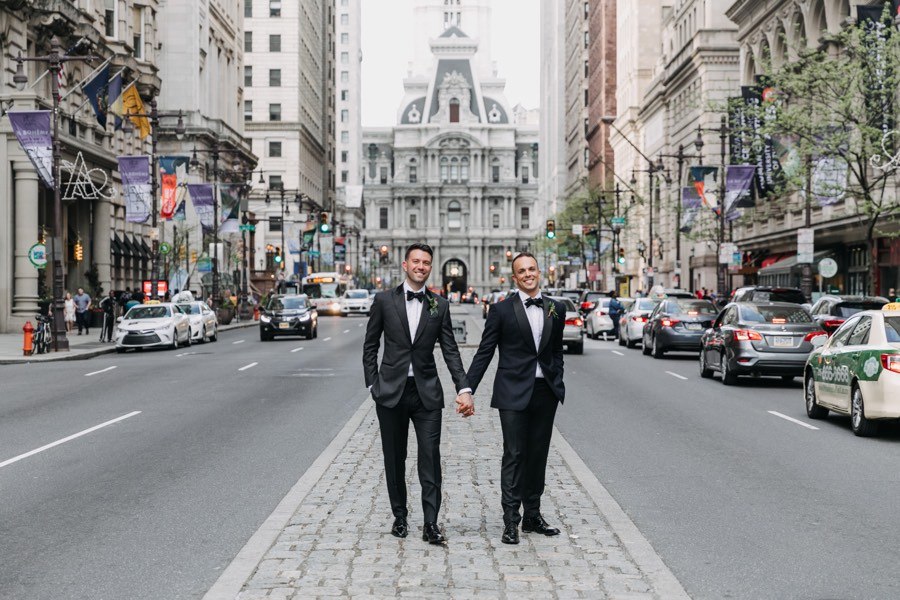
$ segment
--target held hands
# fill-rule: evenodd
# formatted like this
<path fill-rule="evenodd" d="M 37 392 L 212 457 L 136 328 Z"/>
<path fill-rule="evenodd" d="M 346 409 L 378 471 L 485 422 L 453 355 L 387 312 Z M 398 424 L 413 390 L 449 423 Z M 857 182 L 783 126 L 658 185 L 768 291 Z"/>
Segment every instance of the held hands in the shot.
<path fill-rule="evenodd" d="M 474 399 L 471 393 L 467 392 L 463 392 L 458 395 L 456 399 L 457 408 L 456 412 L 460 414 L 464 417 L 468 417 L 475 414 Z"/>

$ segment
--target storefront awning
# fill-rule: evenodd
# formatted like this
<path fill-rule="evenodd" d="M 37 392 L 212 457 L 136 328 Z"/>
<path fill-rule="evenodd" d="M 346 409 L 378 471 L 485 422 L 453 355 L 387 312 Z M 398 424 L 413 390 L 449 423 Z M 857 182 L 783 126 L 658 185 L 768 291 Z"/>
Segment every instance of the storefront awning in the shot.
<path fill-rule="evenodd" d="M 115 233 L 111 238 L 111 243 L 110 245 L 112 255 L 120 256 L 124 255 L 125 251 L 121 242 Z"/>
<path fill-rule="evenodd" d="M 785 274 L 790 273 L 794 268 L 798 266 L 797 256 L 793 255 L 759 269 L 758 276 Z M 832 250 L 825 250 L 814 253 L 813 257 L 813 264 L 817 263 L 821 259 L 828 257 L 832 255 Z"/>
<path fill-rule="evenodd" d="M 146 240 L 142 238 L 140 243 L 142 247 L 143 256 L 148 259 L 152 259 L 152 250 L 147 244 Z"/>
<path fill-rule="evenodd" d="M 123 234 L 122 241 L 123 254 L 127 257 L 132 257 L 136 256 L 135 249 L 130 238 L 127 234 Z"/>

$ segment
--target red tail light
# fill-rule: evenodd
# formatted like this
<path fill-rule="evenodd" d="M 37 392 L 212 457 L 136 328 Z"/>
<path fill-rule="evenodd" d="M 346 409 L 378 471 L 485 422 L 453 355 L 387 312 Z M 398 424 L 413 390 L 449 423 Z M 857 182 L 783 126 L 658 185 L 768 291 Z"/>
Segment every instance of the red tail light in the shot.
<path fill-rule="evenodd" d="M 815 338 L 821 336 L 828 336 L 827 332 L 821 331 L 814 331 L 809 333 L 804 337 L 804 341 L 809 342 L 813 340 Z"/>
<path fill-rule="evenodd" d="M 751 330 L 735 330 L 734 335 L 735 339 L 739 341 L 762 341 L 762 336 L 758 332 Z"/>
<path fill-rule="evenodd" d="M 590 311 L 594 307 L 594 303 L 586 301 L 581 303 L 581 309 L 586 311 Z"/>
<path fill-rule="evenodd" d="M 887 370 L 898 373 L 900 373 L 900 355 L 896 354 L 881 354 L 881 362 L 884 369 Z"/>
<path fill-rule="evenodd" d="M 574 318 L 570 318 L 565 320 L 565 325 L 582 327 L 583 323 L 583 322 L 581 318 L 576 317 Z"/>
<path fill-rule="evenodd" d="M 661 326 L 666 327 L 672 327 L 681 321 L 674 319 L 665 318 L 661 320 Z"/>
<path fill-rule="evenodd" d="M 841 326 L 844 323 L 845 319 L 827 319 L 822 324 L 824 328 L 834 330 Z"/>
<path fill-rule="evenodd" d="M 772 323 L 775 324 L 784 324 L 788 321 L 784 318 L 779 318 L 777 317 L 772 319 Z"/>
<path fill-rule="evenodd" d="M 633 316 L 631 321 L 638 322 L 646 322 L 648 321 L 648 317 L 644 316 Z"/>

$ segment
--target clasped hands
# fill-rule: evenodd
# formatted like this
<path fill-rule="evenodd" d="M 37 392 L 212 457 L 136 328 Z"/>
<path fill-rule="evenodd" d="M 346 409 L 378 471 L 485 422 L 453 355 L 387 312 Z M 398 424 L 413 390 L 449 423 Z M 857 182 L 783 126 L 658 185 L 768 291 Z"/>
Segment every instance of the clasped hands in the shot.
<path fill-rule="evenodd" d="M 457 405 L 456 412 L 460 414 L 464 417 L 468 417 L 475 414 L 474 400 L 473 395 L 469 392 L 461 392 L 456 398 L 456 403 Z"/>

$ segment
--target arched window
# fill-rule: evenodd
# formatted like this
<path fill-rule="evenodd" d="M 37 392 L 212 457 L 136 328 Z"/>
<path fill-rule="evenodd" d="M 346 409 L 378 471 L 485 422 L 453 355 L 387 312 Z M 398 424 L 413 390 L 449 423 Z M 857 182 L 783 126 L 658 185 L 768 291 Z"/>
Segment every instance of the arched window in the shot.
<path fill-rule="evenodd" d="M 466 182 L 469 180 L 469 160 L 467 157 L 463 157 L 461 162 L 460 179 L 461 181 Z"/>
<path fill-rule="evenodd" d="M 449 105 L 449 113 L 450 117 L 449 119 L 451 123 L 459 123 L 460 115 L 460 104 L 458 98 L 451 98 Z"/>
<path fill-rule="evenodd" d="M 450 181 L 455 182 L 459 181 L 459 160 L 455 157 L 451 159 L 450 168 Z"/>
<path fill-rule="evenodd" d="M 440 177 L 442 182 L 447 182 L 448 180 L 449 174 L 448 170 L 449 166 L 449 162 L 447 157 L 442 157 L 440 161 Z"/>
<path fill-rule="evenodd" d="M 448 227 L 452 229 L 461 229 L 461 206 L 459 202 L 455 201 L 451 201 L 448 206 Z"/>

